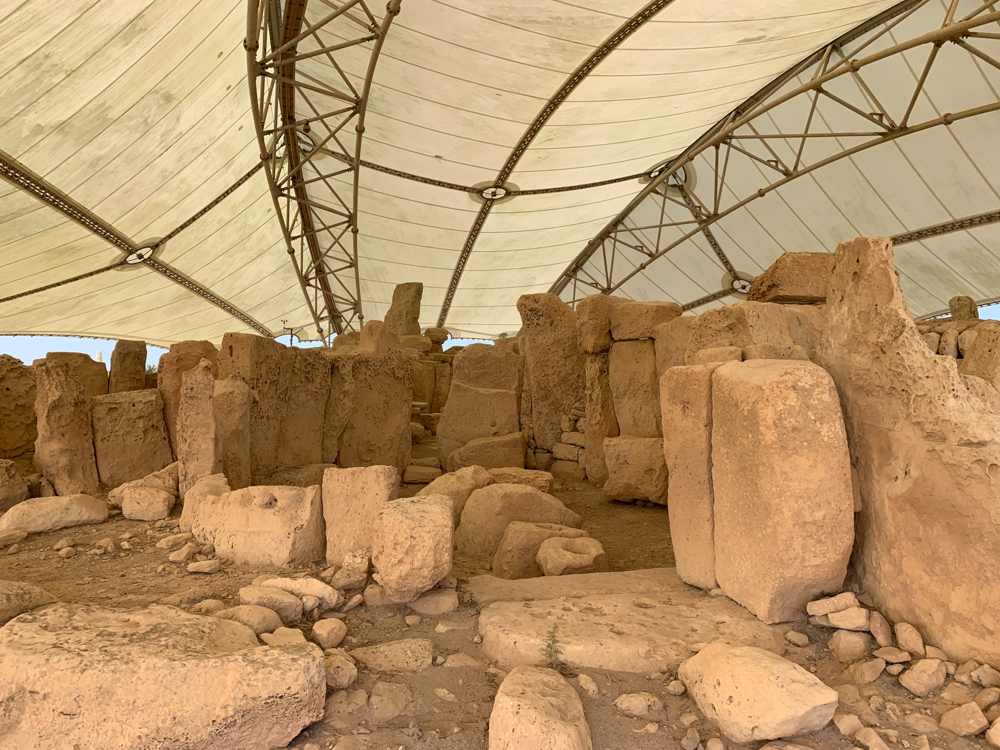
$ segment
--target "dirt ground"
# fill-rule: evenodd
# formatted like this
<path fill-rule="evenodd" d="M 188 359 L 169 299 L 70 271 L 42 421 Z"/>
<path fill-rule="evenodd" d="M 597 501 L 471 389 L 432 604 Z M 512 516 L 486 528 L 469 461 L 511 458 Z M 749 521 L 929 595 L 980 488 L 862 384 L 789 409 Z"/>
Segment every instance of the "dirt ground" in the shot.
<path fill-rule="evenodd" d="M 451 654 L 462 653 L 474 659 L 479 666 L 446 667 L 437 665 L 414 674 L 375 674 L 361 668 L 357 682 L 345 693 L 330 696 L 324 720 L 313 724 L 288 746 L 302 750 L 309 745 L 344 750 L 384 750 L 433 748 L 443 750 L 484 750 L 488 747 L 487 727 L 494 696 L 505 673 L 492 667 L 476 640 L 478 608 L 463 592 L 459 578 L 460 608 L 455 612 L 407 626 L 403 618 L 413 613 L 405 606 L 358 608 L 343 615 L 349 631 L 343 647 L 348 649 L 405 638 L 427 638 L 433 642 L 438 663 Z M 12 555 L 0 552 L 0 578 L 36 583 L 64 601 L 136 609 L 164 599 L 186 610 L 203 599 L 218 598 L 230 606 L 238 604 L 238 591 L 264 571 L 227 563 L 215 576 L 188 574 L 186 566 L 167 562 L 167 551 L 154 547 L 157 541 L 174 532 L 178 508 L 173 523 L 163 528 L 113 515 L 106 523 L 29 536 Z M 702 744 L 720 733 L 700 715 L 689 696 L 672 696 L 666 689 L 674 674 L 637 675 L 584 669 L 602 691 L 591 697 L 577 683 L 575 670 L 566 668 L 566 675 L 581 696 L 596 750 L 650 750 L 676 747 L 691 725 L 700 733 Z M 554 494 L 585 519 L 583 527 L 604 545 L 612 571 L 673 565 L 665 507 L 641 507 L 613 502 L 585 482 L 554 488 Z M 860 715 L 867 724 L 898 732 L 891 749 L 918 746 L 917 736 L 929 733 L 908 727 L 909 715 L 918 714 L 936 718 L 951 705 L 927 704 L 908 695 L 892 678 L 882 677 L 877 684 L 849 689 L 841 711 Z M 374 721 L 365 707 L 349 713 L 344 699 L 359 689 L 371 694 L 379 681 L 404 685 L 411 697 L 403 714 L 383 722 Z M 833 660 L 826 644 L 831 631 L 799 626 L 813 641 L 806 647 L 787 646 L 785 656 L 812 671 L 831 686 L 844 683 L 843 666 Z M 660 697 L 664 707 L 662 715 L 641 719 L 627 718 L 613 704 L 620 694 L 645 691 Z M 798 742 L 815 750 L 848 750 L 854 744 L 832 726 Z M 964 750 L 983 746 L 940 731 L 928 734 L 935 750 Z M 69 559 L 60 558 L 52 546 L 65 537 L 73 543 L 79 554 Z M 116 543 L 113 553 L 95 554 L 98 543 L 109 538 Z M 324 566 L 292 571 L 296 574 L 318 575 Z M 404 486 L 402 495 L 414 495 L 420 486 Z M 305 622 L 300 627 L 308 638 L 312 624 Z M 456 559 L 456 572 L 463 569 L 463 561 Z M 123 541 L 133 549 L 120 549 Z"/>

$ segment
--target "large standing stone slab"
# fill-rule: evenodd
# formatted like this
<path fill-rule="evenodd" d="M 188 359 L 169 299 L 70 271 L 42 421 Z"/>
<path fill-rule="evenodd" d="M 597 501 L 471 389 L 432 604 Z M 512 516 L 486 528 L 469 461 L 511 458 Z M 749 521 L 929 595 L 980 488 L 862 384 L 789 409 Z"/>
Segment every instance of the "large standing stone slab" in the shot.
<path fill-rule="evenodd" d="M 583 354 L 578 345 L 576 313 L 555 294 L 521 295 L 517 303 L 523 326 L 522 342 L 531 393 L 533 434 L 538 446 L 550 452 L 562 433 L 562 420 L 578 403 L 583 403 L 585 395 Z"/>
<path fill-rule="evenodd" d="M 664 449 L 668 478 L 670 533 L 678 574 L 686 583 L 705 589 L 715 589 L 714 495 L 712 481 L 712 396 L 711 381 L 718 364 L 672 367 L 663 373 L 660 380 Z"/>
<path fill-rule="evenodd" d="M 623 298 L 611 295 L 596 294 L 585 297 L 577 302 L 576 307 L 578 334 L 581 349 L 588 354 L 597 354 L 606 353 L 610 348 L 612 343 L 611 330 L 610 307 L 618 302 L 628 302 Z"/>
<path fill-rule="evenodd" d="M 176 452 L 179 464 L 179 491 L 181 498 L 200 477 L 218 473 L 223 470 L 221 443 L 218 435 L 214 407 L 215 381 L 211 362 L 203 358 L 200 363 L 183 374 L 181 398 L 178 414 Z"/>
<path fill-rule="evenodd" d="M 502 669 L 541 663 L 544 644 L 555 624 L 564 663 L 575 668 L 592 668 L 646 674 L 653 672 L 672 672 L 691 655 L 691 644 L 725 640 L 777 651 L 783 649 L 783 635 L 781 629 L 763 624 L 744 609 L 723 597 L 707 597 L 701 592 L 680 585 L 654 594 L 611 594 L 529 601 L 497 601 L 483 608 L 478 622 L 485 653 Z M 564 581 L 571 588 L 573 576 L 518 581 L 521 585 L 535 582 Z M 599 573 L 589 577 L 613 576 Z"/>
<path fill-rule="evenodd" d="M 978 378 L 961 376 L 955 360 L 934 355 L 922 340 L 904 300 L 894 266 L 891 241 L 884 238 L 861 238 L 838 246 L 823 341 L 818 360 L 832 375 L 843 403 L 860 487 L 861 509 L 858 518 L 858 544 L 854 557 L 859 583 L 889 620 L 914 624 L 926 639 L 955 659 L 1000 664 L 1000 643 L 995 635 L 1000 616 L 1000 580 L 995 567 L 982 562 L 1000 558 L 995 467 L 1000 465 L 1000 416 L 996 392 Z"/>
<path fill-rule="evenodd" d="M 487 565 L 491 562 L 508 524 L 513 521 L 525 521 L 557 524 L 579 528 L 582 522 L 581 516 L 566 508 L 560 500 L 529 486 L 510 484 L 494 484 L 472 492 L 465 505 L 455 539 L 457 550 L 479 563 Z"/>
<path fill-rule="evenodd" d="M 726 643 L 712 643 L 679 666 L 678 675 L 706 718 L 716 723 L 729 740 L 741 744 L 807 734 L 820 730 L 832 720 L 840 699 L 838 693 L 800 666 L 759 648 L 733 646 Z"/>
<path fill-rule="evenodd" d="M 448 401 L 445 405 L 437 429 L 439 457 L 443 466 L 447 466 L 449 457 L 457 450 L 475 439 L 501 436 L 520 432 L 518 392 L 510 390 L 498 390 L 475 387 L 453 380 Z"/>
<path fill-rule="evenodd" d="M 172 462 L 169 440 L 163 417 L 163 403 L 159 391 L 151 389 L 96 396 L 92 400 L 92 417 L 94 448 L 101 483 L 115 487 L 125 482 L 144 477 L 163 468 Z"/>
<path fill-rule="evenodd" d="M 324 529 L 322 504 L 319 486 L 303 488 L 254 486 L 219 495 L 207 494 L 197 499 L 198 507 L 191 520 L 191 530 L 197 540 L 213 544 L 218 557 L 249 565 L 306 566 L 324 558 Z"/>
<path fill-rule="evenodd" d="M 31 750 L 68 747 L 144 750 L 151 748 L 197 748 L 201 750 L 266 750 L 287 745 L 305 726 L 322 718 L 326 689 L 322 652 L 312 644 L 260 648 L 252 630 L 236 622 L 188 614 L 172 607 L 158 606 L 136 611 L 104 609 L 74 605 L 58 605 L 21 616 L 0 630 L 0 703 L 18 708 L 5 716 L 3 740 L 7 747 Z"/>
<path fill-rule="evenodd" d="M 429 408 L 431 413 L 441 413 L 448 400 L 450 390 L 452 375 L 452 367 L 450 363 L 446 362 L 437 362 L 435 365 L 435 388 L 431 403 Z"/>
<path fill-rule="evenodd" d="M 102 362 L 95 361 L 87 354 L 75 352 L 49 352 L 44 359 L 49 363 L 60 362 L 64 363 L 73 375 L 81 384 L 88 403 L 93 396 L 108 394 L 108 375 L 107 366 Z"/>
<path fill-rule="evenodd" d="M 250 486 L 252 480 L 251 473 L 250 417 L 254 396 L 249 386 L 238 377 L 216 380 L 213 389 L 213 411 L 215 422 L 215 433 L 220 445 L 222 460 L 222 469 L 232 489 L 239 489 Z"/>
<path fill-rule="evenodd" d="M 685 351 L 689 339 L 698 323 L 697 316 L 689 315 L 684 315 L 658 325 L 654 328 L 655 350 L 657 373 L 661 375 L 672 367 L 685 365 Z"/>
<path fill-rule="evenodd" d="M 294 356 L 285 408 L 280 425 L 276 459 L 278 468 L 323 462 L 325 411 L 331 388 L 331 362 L 320 350 L 309 348 L 296 348 L 292 350 Z"/>
<path fill-rule="evenodd" d="M 400 603 L 412 601 L 450 574 L 452 563 L 453 529 L 451 499 L 443 495 L 425 495 L 419 497 L 400 499 L 384 504 L 375 519 L 371 556 L 374 576 L 390 601 Z"/>
<path fill-rule="evenodd" d="M 37 425 L 34 408 L 37 393 L 33 369 L 10 355 L 0 354 L 0 458 L 17 458 L 32 453 L 37 435 Z"/>
<path fill-rule="evenodd" d="M 108 389 L 108 393 L 115 393 L 145 389 L 145 372 L 147 352 L 145 341 L 119 340 L 116 344 L 111 357 Z"/>
<path fill-rule="evenodd" d="M 436 367 L 437 363 L 425 360 L 415 360 L 413 364 L 413 385 L 412 396 L 413 402 L 427 404 L 429 409 L 433 401 L 435 386 Z"/>
<path fill-rule="evenodd" d="M 157 371 L 157 388 L 160 392 L 164 405 L 164 417 L 172 446 L 176 445 L 176 429 L 177 413 L 179 408 L 183 374 L 195 366 L 203 359 L 209 360 L 213 365 L 213 374 L 218 376 L 219 352 L 215 345 L 206 340 L 190 340 L 171 344 L 169 351 L 160 356 Z"/>
<path fill-rule="evenodd" d="M 326 556 L 329 563 L 342 566 L 345 558 L 352 553 L 371 553 L 376 517 L 385 504 L 398 498 L 399 475 L 392 466 L 372 466 L 359 468 L 331 468 L 324 472 L 322 490 L 323 511 L 326 527 Z"/>
<path fill-rule="evenodd" d="M 419 336 L 421 332 L 419 321 L 423 288 L 423 284 L 419 282 L 408 282 L 396 286 L 393 292 L 392 302 L 385 316 L 385 325 L 398 336 L 411 335 Z"/>
<path fill-rule="evenodd" d="M 616 341 L 651 339 L 656 326 L 670 321 L 682 315 L 683 310 L 677 302 L 663 301 L 642 301 L 624 300 L 609 308 L 612 338 Z"/>
<path fill-rule="evenodd" d="M 840 403 L 832 379 L 822 368 L 809 362 L 774 360 L 723 363 L 714 373 L 712 385 L 712 449 L 715 525 L 715 560 L 717 581 L 726 594 L 768 623 L 802 619 L 807 603 L 825 593 L 841 591 L 854 539 L 853 499 L 850 461 Z"/>
<path fill-rule="evenodd" d="M 219 355 L 219 378 L 235 377 L 244 380 L 257 396 L 250 413 L 251 472 L 253 481 L 264 478 L 277 468 L 280 427 L 283 419 L 295 354 L 276 340 L 246 333 L 226 333 Z"/>
<path fill-rule="evenodd" d="M 616 341 L 611 348 L 609 367 L 610 386 L 620 435 L 650 438 L 662 437 L 659 402 L 659 386 L 656 367 L 655 346 L 653 339 L 630 341 Z"/>
<path fill-rule="evenodd" d="M 504 679 L 495 697 L 489 723 L 489 750 L 591 750 L 592 746 L 590 732 L 579 696 L 562 675 L 553 669 L 523 666 L 511 671 Z"/>
<path fill-rule="evenodd" d="M 400 475 L 409 466 L 411 445 L 410 428 L 410 412 L 412 401 L 412 360 L 397 347 L 381 340 L 390 337 L 378 335 L 383 328 L 380 321 L 370 321 L 362 331 L 361 344 L 366 344 L 366 335 L 372 339 L 370 346 L 359 347 L 359 356 L 353 359 L 353 393 L 351 413 L 340 437 L 337 463 L 345 467 L 358 467 L 382 465 L 394 466 Z"/>
<path fill-rule="evenodd" d="M 979 377 L 995 387 L 1000 386 L 1000 323 L 992 321 L 987 321 L 977 327 L 974 332 L 976 335 L 973 343 L 958 364 L 959 371 L 962 375 Z"/>
<path fill-rule="evenodd" d="M 353 411 L 354 377 L 355 361 L 359 355 L 344 349 L 330 348 L 320 350 L 329 361 L 331 368 L 331 381 L 324 414 L 324 427 L 322 449 L 323 463 L 336 463 L 340 449 L 340 439 Z"/>
<path fill-rule="evenodd" d="M 664 456 L 663 439 L 657 438 L 616 437 L 604 439 L 604 449 L 609 476 L 603 488 L 605 494 L 620 501 L 647 500 L 661 505 L 667 503 L 668 475 Z"/>
<path fill-rule="evenodd" d="M 603 486 L 609 475 L 604 449 L 604 439 L 620 435 L 610 383 L 609 354 L 590 354 L 585 357 L 586 407 L 586 429 L 584 436 L 586 453 L 585 466 L 588 479 L 597 486 Z"/>
<path fill-rule="evenodd" d="M 98 473 L 95 457 L 89 400 L 80 382 L 73 374 L 69 365 L 62 361 L 36 360 L 33 368 L 37 386 L 35 406 L 38 436 L 35 442 L 35 464 L 52 484 L 58 494 L 65 495 L 96 493 L 98 488 Z"/>
<path fill-rule="evenodd" d="M 768 302 L 790 304 L 825 304 L 833 270 L 834 255 L 830 253 L 814 253 L 798 252 L 783 254 L 768 268 L 754 279 L 750 287 L 747 298 L 750 301 Z"/>

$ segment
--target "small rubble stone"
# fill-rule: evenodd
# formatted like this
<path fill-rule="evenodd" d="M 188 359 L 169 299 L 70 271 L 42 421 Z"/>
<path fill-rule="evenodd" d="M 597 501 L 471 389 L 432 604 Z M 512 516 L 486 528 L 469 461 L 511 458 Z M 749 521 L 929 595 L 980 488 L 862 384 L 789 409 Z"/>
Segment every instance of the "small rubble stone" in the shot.
<path fill-rule="evenodd" d="M 275 611 L 281 619 L 283 624 L 288 625 L 297 624 L 301 619 L 303 609 L 301 599 L 294 595 L 280 589 L 261 586 L 250 586 L 239 589 L 239 596 L 241 604 L 262 606 Z"/>
<path fill-rule="evenodd" d="M 353 684 L 357 677 L 358 672 L 354 659 L 341 648 L 331 648 L 324 651 L 324 663 L 327 685 L 334 690 L 344 689 Z"/>
<path fill-rule="evenodd" d="M 683 682 L 679 680 L 672 680 L 667 686 L 668 693 L 675 696 L 681 696 L 686 692 L 686 688 Z"/>
<path fill-rule="evenodd" d="M 858 684 L 869 684 L 875 681 L 882 673 L 886 666 L 886 661 L 877 658 L 855 664 L 851 668 L 851 674 L 854 681 Z"/>
<path fill-rule="evenodd" d="M 184 546 L 184 545 L 193 541 L 193 534 L 186 532 L 166 536 L 155 544 L 156 548 L 170 551 Z"/>
<path fill-rule="evenodd" d="M 595 680 L 588 675 L 584 674 L 579 674 L 577 680 L 579 685 L 589 696 L 594 697 L 598 696 L 600 694 L 600 690 Z"/>
<path fill-rule="evenodd" d="M 199 545 L 192 542 L 185 545 L 179 549 L 172 552 L 168 555 L 168 560 L 173 563 L 181 564 L 190 562 L 199 549 Z"/>
<path fill-rule="evenodd" d="M 662 713 L 663 709 L 662 703 L 658 697 L 648 692 L 622 694 L 615 701 L 615 705 L 622 714 L 634 718 L 643 718 L 654 717 Z"/>
<path fill-rule="evenodd" d="M 373 686 L 369 703 L 373 725 L 377 726 L 386 724 L 404 713 L 412 698 L 412 693 L 406 685 L 388 682 L 380 680 Z"/>
<path fill-rule="evenodd" d="M 911 692 L 923 698 L 943 685 L 947 677 L 947 670 L 942 661 L 934 659 L 920 659 L 914 665 L 900 675 L 899 682 Z"/>
<path fill-rule="evenodd" d="M 972 679 L 984 688 L 996 687 L 1000 686 L 1000 672 L 989 665 L 983 665 L 971 673 Z"/>
<path fill-rule="evenodd" d="M 450 613 L 457 609 L 459 603 L 457 594 L 454 589 L 435 589 L 425 593 L 407 605 L 418 614 L 429 617 L 434 617 Z"/>
<path fill-rule="evenodd" d="M 0 531 L 0 549 L 6 548 L 12 545 L 14 545 L 24 540 L 29 535 L 26 531 L 19 529 L 13 529 L 6 531 Z"/>
<path fill-rule="evenodd" d="M 893 645 L 893 637 L 891 627 L 885 617 L 876 611 L 869 612 L 869 628 L 877 643 L 882 647 L 887 647 Z"/>
<path fill-rule="evenodd" d="M 889 674 L 894 676 L 898 676 L 906 667 L 902 664 L 888 664 L 885 671 Z"/>
<path fill-rule="evenodd" d="M 222 619 L 235 621 L 250 628 L 257 635 L 267 632 L 272 632 L 282 626 L 281 618 L 272 609 L 257 605 L 241 605 L 232 608 L 215 611 L 214 616 Z"/>
<path fill-rule="evenodd" d="M 430 666 L 433 660 L 433 643 L 426 639 L 402 639 L 357 649 L 349 652 L 352 657 L 370 670 L 378 672 L 414 672 L 423 670 Z"/>
<path fill-rule="evenodd" d="M 809 645 L 810 641 L 807 634 L 794 630 L 790 630 L 785 632 L 784 636 L 786 640 L 796 646 L 802 647 Z"/>
<path fill-rule="evenodd" d="M 871 651 L 872 640 L 866 633 L 847 630 L 837 630 L 830 640 L 829 645 L 837 660 L 844 663 L 851 663 L 863 658 Z M 875 656 L 881 656 L 876 652 Z"/>
<path fill-rule="evenodd" d="M 838 704 L 838 694 L 804 669 L 776 655 L 758 648 L 734 646 L 718 642 L 710 645 L 680 665 L 679 675 L 706 718 L 717 723 L 725 736 L 734 742 L 742 743 L 793 736 L 819 730 L 832 720 Z"/>
<path fill-rule="evenodd" d="M 504 678 L 496 695 L 489 721 L 489 750 L 592 750 L 590 732 L 579 697 L 566 680 L 557 671 L 538 667 L 522 666 L 514 669 Z"/>
<path fill-rule="evenodd" d="M 840 629 L 856 631 L 867 631 L 869 628 L 869 611 L 861 607 L 852 607 L 841 611 L 831 613 L 827 615 L 831 625 Z"/>
<path fill-rule="evenodd" d="M 905 623 L 896 623 L 895 630 L 896 639 L 899 647 L 917 657 L 924 657 L 924 645 L 923 640 L 919 632 L 912 625 Z"/>
<path fill-rule="evenodd" d="M 328 610 L 338 607 L 342 601 L 340 593 L 333 587 L 315 578 L 310 577 L 296 578 L 262 576 L 254 580 L 254 585 L 280 589 L 300 598 L 308 596 L 313 596 L 319 599 L 321 609 Z"/>
<path fill-rule="evenodd" d="M 835 714 L 833 720 L 834 724 L 842 736 L 852 737 L 864 727 L 858 716 L 851 714 Z"/>
<path fill-rule="evenodd" d="M 884 659 L 888 663 L 895 664 L 909 662 L 912 658 L 909 652 L 893 647 L 886 647 L 878 649 L 874 652 L 874 656 Z"/>
<path fill-rule="evenodd" d="M 979 663 L 973 660 L 969 660 L 960 665 L 956 670 L 953 676 L 956 681 L 966 685 L 971 685 L 973 681 L 972 673 L 981 666 Z"/>
<path fill-rule="evenodd" d="M 301 630 L 282 627 L 277 629 L 272 633 L 264 633 L 260 634 L 260 639 L 266 644 L 270 646 L 277 646 L 301 643 L 306 643 L 306 640 Z"/>
<path fill-rule="evenodd" d="M 608 566 L 603 547 L 598 540 L 589 537 L 552 537 L 542 542 L 535 558 L 544 575 L 550 576 L 602 572 L 607 572 Z"/>
<path fill-rule="evenodd" d="M 872 727 L 864 727 L 854 734 L 856 739 L 869 750 L 889 750 L 888 746 L 877 732 Z"/>
<path fill-rule="evenodd" d="M 221 569 L 221 563 L 217 560 L 207 560 L 191 563 L 187 567 L 188 572 L 202 574 L 213 574 L 218 573 Z"/>
<path fill-rule="evenodd" d="M 312 628 L 312 635 L 317 644 L 324 650 L 339 647 L 347 633 L 347 627 L 343 622 L 337 619 L 324 619 L 316 622 Z"/>
<path fill-rule="evenodd" d="M 705 742 L 705 746 L 706 750 L 725 750 L 725 745 L 720 738 L 711 738 Z"/>
<path fill-rule="evenodd" d="M 839 612 L 859 606 L 858 599 L 854 593 L 847 591 L 834 596 L 812 601 L 806 605 L 807 614 L 814 616 L 828 615 L 835 612 Z"/>
<path fill-rule="evenodd" d="M 987 710 L 986 709 L 1000 701 L 1000 688 L 994 687 L 982 689 L 975 697 L 975 703 L 983 710 Z"/>
<path fill-rule="evenodd" d="M 994 747 L 1000 747 L 1000 718 L 995 718 L 986 734 L 986 738 L 990 745 Z"/>
<path fill-rule="evenodd" d="M 949 661 L 949 657 L 943 650 L 936 647 L 925 644 L 925 652 L 924 654 L 925 658 L 934 658 L 945 662 Z"/>
<path fill-rule="evenodd" d="M 963 737 L 978 734 L 986 730 L 990 725 L 979 706 L 974 702 L 970 702 L 946 712 L 941 719 L 941 728 Z"/>

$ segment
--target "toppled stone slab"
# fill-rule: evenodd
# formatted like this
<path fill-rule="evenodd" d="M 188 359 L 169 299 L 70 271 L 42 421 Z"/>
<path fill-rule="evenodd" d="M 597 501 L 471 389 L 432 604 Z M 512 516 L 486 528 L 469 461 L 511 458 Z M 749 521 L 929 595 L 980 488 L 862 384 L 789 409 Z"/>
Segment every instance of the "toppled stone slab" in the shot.
<path fill-rule="evenodd" d="M 4 581 L 0 580 L 0 625 L 4 625 L 13 618 L 42 606 L 57 602 L 56 598 L 41 587 L 26 582 Z"/>
<path fill-rule="evenodd" d="M 606 572 L 608 568 L 606 557 L 603 547 L 598 540 L 584 536 L 574 538 L 562 536 L 555 536 L 542 541 L 535 559 L 545 576 L 555 576 L 601 572 Z"/>
<path fill-rule="evenodd" d="M 644 438 L 624 436 L 604 439 L 604 450 L 608 475 L 603 490 L 606 495 L 620 501 L 646 500 L 662 505 L 667 503 L 668 476 L 664 454 L 664 442 L 662 438 Z"/>
<path fill-rule="evenodd" d="M 390 601 L 400 603 L 412 601 L 450 574 L 452 562 L 453 522 L 450 497 L 443 495 L 428 495 L 398 500 L 385 504 L 376 517 L 373 536 L 372 564 L 375 569 L 375 578 L 382 587 Z"/>
<path fill-rule="evenodd" d="M 538 664 L 553 625 L 557 625 L 563 663 L 575 668 L 592 668 L 647 674 L 658 671 L 670 672 L 691 655 L 691 643 L 725 640 L 781 651 L 784 634 L 778 629 L 765 625 L 734 603 L 724 598 L 706 597 L 682 586 L 678 589 L 653 595 L 615 594 L 519 602 L 493 602 L 481 611 L 478 625 L 485 652 L 502 669 Z"/>
<path fill-rule="evenodd" d="M 452 501 L 454 523 L 457 527 L 460 520 L 462 511 L 469 497 L 474 491 L 494 483 L 492 473 L 480 466 L 467 466 L 456 471 L 445 474 L 424 487 L 417 495 L 447 495 Z"/>
<path fill-rule="evenodd" d="M 511 580 L 536 577 L 544 575 L 542 568 L 536 558 L 540 547 L 545 540 L 554 537 L 577 538 L 587 536 L 586 531 L 556 524 L 513 521 L 506 528 L 493 559 L 492 569 L 495 576 Z"/>
<path fill-rule="evenodd" d="M 106 502 L 87 495 L 78 494 L 52 497 L 33 498 L 20 503 L 0 516 L 0 532 L 17 529 L 32 533 L 41 533 L 75 526 L 101 523 L 108 519 L 108 510 Z"/>
<path fill-rule="evenodd" d="M 163 402 L 158 390 L 148 389 L 96 396 L 92 400 L 92 417 L 94 448 L 99 476 L 102 483 L 115 487 L 126 482 L 144 477 L 165 467 L 173 461 L 169 440 L 163 416 Z"/>
<path fill-rule="evenodd" d="M 589 596 L 615 594 L 639 594 L 653 596 L 676 596 L 690 591 L 677 575 L 674 568 L 654 568 L 622 572 L 582 574 L 554 577 L 542 577 L 514 580 L 507 580 L 490 575 L 474 576 L 463 584 L 463 590 L 471 594 L 476 603 L 484 605 L 494 602 L 525 602 L 561 598 L 579 598 Z"/>
<path fill-rule="evenodd" d="M 431 665 L 433 658 L 433 644 L 429 639 L 403 639 L 374 645 L 349 651 L 349 655 L 373 672 L 414 672 L 423 670 Z"/>
<path fill-rule="evenodd" d="M 197 539 L 214 545 L 216 554 L 221 558 L 251 565 L 306 566 L 324 557 L 324 529 L 319 487 L 302 488 L 254 486 L 220 495 L 206 494 L 198 500 L 198 509 L 191 521 L 191 530 Z"/>
<path fill-rule="evenodd" d="M 324 472 L 322 491 L 323 515 L 326 525 L 326 558 L 328 563 L 342 565 L 347 555 L 353 552 L 370 554 L 372 546 L 376 517 L 385 504 L 396 499 L 399 487 L 399 475 L 393 466 L 372 466 L 345 469 L 331 468 Z"/>
<path fill-rule="evenodd" d="M 473 492 L 466 503 L 455 537 L 456 548 L 460 552 L 479 563 L 488 564 L 493 558 L 508 524 L 513 521 L 526 521 L 557 524 L 575 527 L 581 526 L 582 518 L 568 509 L 556 498 L 526 485 L 494 484 Z"/>
<path fill-rule="evenodd" d="M 109 747 L 109 737 L 120 750 L 147 750 L 153 747 L 188 747 L 203 750 L 267 750 L 288 744 L 304 727 L 322 717 L 326 688 L 321 651 L 312 644 L 260 649 L 255 633 L 239 623 L 189 614 L 170 607 L 156 606 L 137 611 L 104 609 L 74 605 L 57 605 L 19 617 L 0 630 L 0 703 L 19 707 L 5 721 L 3 741 L 11 747 L 40 750 L 56 747 Z M 109 709 L 128 705 L 128 711 Z"/>
<path fill-rule="evenodd" d="M 515 467 L 489 468 L 489 473 L 494 484 L 521 484 L 533 487 L 540 491 L 548 493 L 551 489 L 553 478 L 551 472 L 536 470 L 532 470 Z"/>
<path fill-rule="evenodd" d="M 729 740 L 739 743 L 776 739 L 814 732 L 826 726 L 834 716 L 839 702 L 838 693 L 801 667 L 763 649 L 732 646 L 727 643 L 713 643 L 680 665 L 678 675 L 706 718 L 716 723 Z"/>
<path fill-rule="evenodd" d="M 592 741 L 580 698 L 564 677 L 552 669 L 523 666 L 511 671 L 502 682 L 495 698 L 489 722 L 489 750 L 592 750 Z"/>

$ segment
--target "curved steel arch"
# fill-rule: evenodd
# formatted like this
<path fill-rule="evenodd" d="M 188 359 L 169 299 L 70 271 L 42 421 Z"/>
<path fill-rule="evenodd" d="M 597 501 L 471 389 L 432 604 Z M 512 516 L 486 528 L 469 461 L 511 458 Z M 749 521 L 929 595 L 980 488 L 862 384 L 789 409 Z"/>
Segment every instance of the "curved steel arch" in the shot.
<path fill-rule="evenodd" d="M 941 27 L 857 59 L 851 59 L 927 4 L 930 0 L 908 0 L 826 46 L 747 101 L 656 174 L 647 186 L 595 237 L 549 289 L 560 296 L 572 284 L 571 305 L 586 294 L 614 292 L 660 257 L 698 234 L 703 234 L 731 277 L 735 270 L 712 234 L 711 227 L 720 220 L 765 195 L 827 165 L 903 136 L 1000 110 L 1000 101 L 993 101 L 910 125 L 910 117 L 941 47 L 951 43 L 998 70 L 1000 62 L 974 45 L 984 40 L 997 40 L 998 34 L 977 31 L 988 24 L 1000 23 L 1000 15 L 988 1 L 963 18 L 955 19 L 958 0 L 952 0 Z M 860 73 L 877 62 L 922 46 L 932 48 L 903 111 L 890 112 L 877 98 Z M 723 206 L 727 172 L 734 158 L 755 162 L 772 176 L 753 191 Z M 782 105 L 812 95 L 803 131 L 792 134 L 762 132 L 757 127 L 762 116 Z M 816 106 L 821 96 L 866 122 L 865 130 L 821 131 L 813 129 Z M 811 137 L 868 139 L 810 164 L 803 157 L 804 146 Z M 700 157 L 711 173 L 700 181 L 709 183 L 711 197 L 704 202 L 678 176 Z M 969 221 L 958 220 L 900 235 L 900 240 L 911 241 L 967 228 Z M 642 226 L 630 220 L 637 207 L 651 197 L 657 201 L 660 222 Z M 858 84 L 855 102 L 823 88 L 829 83 L 849 75 Z M 781 158 L 769 142 L 779 139 L 798 143 L 794 160 Z M 735 294 L 735 288 L 725 288 L 683 305 L 686 310 Z M 780 95 L 780 88 L 813 65 L 817 66 L 808 81 Z M 668 208 L 673 203 L 692 218 L 666 222 Z M 975 226 L 1000 220 L 1000 211 L 976 217 Z M 637 262 L 626 272 L 614 261 L 619 254 Z M 663 229 L 682 229 L 681 236 L 664 244 Z M 587 268 L 600 252 L 603 269 Z M 655 232 L 652 243 L 643 233 Z M 845 48 L 855 40 L 858 44 L 847 52 Z"/>
<path fill-rule="evenodd" d="M 364 0 L 346 0 L 340 4 L 324 3 L 330 10 L 314 23 L 306 22 L 306 0 L 249 0 L 246 45 L 252 113 L 265 172 L 283 236 L 318 334 L 322 339 L 361 327 L 364 321 L 360 289 L 357 223 L 362 142 L 369 93 L 377 62 L 392 20 L 400 11 L 401 0 L 390 0 L 379 22 Z M 363 83 L 359 92 L 336 59 L 336 52 L 373 42 Z M 334 83 L 296 74 L 299 62 L 323 57 L 340 76 Z M 349 195 L 334 181 L 346 173 L 352 175 Z M 324 30 L 344 40 L 328 44 L 319 34 Z M 299 45 L 306 40 L 315 41 L 315 48 L 299 53 Z M 354 142 L 345 136 L 353 126 Z M 299 112 L 300 100 L 308 113 Z"/>

